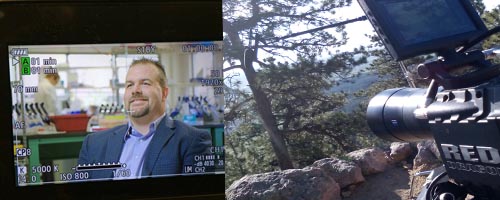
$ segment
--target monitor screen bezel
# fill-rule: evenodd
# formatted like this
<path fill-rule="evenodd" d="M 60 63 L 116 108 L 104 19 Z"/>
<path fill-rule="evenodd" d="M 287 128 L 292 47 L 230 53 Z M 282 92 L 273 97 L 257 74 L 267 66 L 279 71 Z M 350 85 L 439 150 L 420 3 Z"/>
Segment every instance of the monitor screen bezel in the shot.
<path fill-rule="evenodd" d="M 9 62 L 8 57 L 8 45 L 47 45 L 70 44 L 102 44 L 125 43 L 166 42 L 222 41 L 222 2 L 214 0 L 206 1 L 150 1 L 66 1 L 4 2 L 0 3 L 0 56 L 0 62 L 7 66 Z M 16 186 L 15 169 L 13 162 L 8 162 L 14 160 L 12 138 L 12 123 L 5 123 L 3 127 L 4 133 L 0 136 L 0 157 L 0 171 L 2 175 L 0 182 L 4 195 L 18 197 L 22 199 L 43 197 L 48 199 L 55 198 L 73 199 L 84 198 L 108 198 L 113 199 L 183 197 L 206 199 L 219 198 L 224 195 L 224 174 L 198 175 L 191 175 L 160 178 L 152 178 L 132 180 L 85 182 L 28 186 L 20 187 Z M 9 68 L 4 66 L 0 72 L 1 86 L 4 91 L 10 91 Z M 7 98 L 7 106 L 0 107 L 0 115 L 4 122 L 12 121 L 11 99 Z"/>
<path fill-rule="evenodd" d="M 429 40 L 414 44 L 405 44 L 399 40 L 400 32 L 394 28 L 394 23 L 384 7 L 382 2 L 388 2 L 388 0 L 357 0 L 386 48 L 395 60 L 399 61 L 420 55 L 432 53 L 447 52 L 465 44 L 471 40 L 487 31 L 486 27 L 469 0 L 444 0 L 447 2 L 455 1 L 458 5 L 462 7 L 459 9 L 464 11 L 461 15 L 468 17 L 476 28 L 476 30 Z M 393 0 L 390 2 L 400 2 L 407 1 L 409 0 Z M 457 9 L 455 6 L 450 9 Z M 448 3 L 448 5 L 454 5 L 449 3 Z"/>

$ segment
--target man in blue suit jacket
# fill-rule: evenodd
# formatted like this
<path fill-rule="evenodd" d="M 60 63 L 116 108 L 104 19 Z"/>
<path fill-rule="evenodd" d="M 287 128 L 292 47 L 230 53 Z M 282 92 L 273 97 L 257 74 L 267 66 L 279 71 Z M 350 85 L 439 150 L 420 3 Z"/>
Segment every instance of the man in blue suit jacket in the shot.
<path fill-rule="evenodd" d="M 193 165 L 195 155 L 209 154 L 209 149 L 211 145 L 211 135 L 206 131 L 195 128 L 176 120 L 172 120 L 165 114 L 166 108 L 166 98 L 168 94 L 168 90 L 165 72 L 162 66 L 157 62 L 146 59 L 133 61 L 127 73 L 125 88 L 124 101 L 129 118 L 129 123 L 100 132 L 89 134 L 84 140 L 80 153 L 78 165 L 86 165 L 116 163 L 120 163 L 124 166 L 120 169 L 88 170 L 90 179 L 107 179 L 112 178 L 117 179 L 138 178 L 149 176 L 184 173 L 184 166 Z"/>

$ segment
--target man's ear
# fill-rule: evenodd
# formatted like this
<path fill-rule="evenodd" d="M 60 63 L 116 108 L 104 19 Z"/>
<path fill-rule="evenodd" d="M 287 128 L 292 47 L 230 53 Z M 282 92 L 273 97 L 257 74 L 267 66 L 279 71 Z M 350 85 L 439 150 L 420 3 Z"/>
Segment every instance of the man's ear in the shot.
<path fill-rule="evenodd" d="M 166 99 L 168 95 L 168 89 L 170 88 L 166 87 L 163 87 L 162 90 L 162 100 L 165 101 L 166 101 Z"/>

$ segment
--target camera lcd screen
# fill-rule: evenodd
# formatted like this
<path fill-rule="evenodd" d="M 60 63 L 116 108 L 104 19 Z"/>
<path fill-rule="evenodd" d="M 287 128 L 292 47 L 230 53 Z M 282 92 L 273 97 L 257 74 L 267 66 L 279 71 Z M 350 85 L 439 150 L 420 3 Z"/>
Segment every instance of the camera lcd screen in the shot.
<path fill-rule="evenodd" d="M 177 176 L 200 176 L 218 174 L 224 174 L 223 107 L 222 68 L 222 41 L 198 42 L 166 42 L 60 45 L 8 45 L 12 104 L 13 163 L 15 167 L 16 186 L 23 187 L 38 185 L 96 181 L 117 181 L 133 179 L 158 178 Z M 166 108 L 163 116 L 150 127 L 149 137 L 142 137 L 134 144 L 134 126 L 132 118 L 142 119 L 161 107 Z M 136 60 L 161 64 L 164 69 L 167 90 L 161 89 L 159 70 L 153 72 L 150 77 L 146 76 L 147 71 L 136 73 L 128 70 L 142 70 Z M 138 156 L 130 159 L 123 155 L 128 152 L 134 152 L 129 156 Z M 148 110 L 149 114 L 140 115 L 143 110 Z M 149 145 L 139 146 L 144 141 L 148 141 Z M 142 155 L 134 153 L 142 148 Z M 115 134 L 117 137 L 106 136 Z M 109 140 L 104 142 L 98 140 Z"/>
<path fill-rule="evenodd" d="M 4 177 L 0 181 L 6 195 L 21 199 L 42 197 L 52 199 L 131 199 L 185 197 L 194 198 L 200 196 L 204 199 L 224 196 L 224 147 L 221 108 L 223 104 L 222 69 L 222 8 L 220 0 L 209 0 L 159 1 L 155 0 L 133 1 L 10 1 L 0 3 L 0 62 L 5 66 L 0 74 L 8 105 L 1 108 L 0 112 L 6 122 L 0 141 L 2 150 L 0 168 Z M 140 123 L 142 117 L 150 118 Z"/>
<path fill-rule="evenodd" d="M 469 0 L 362 0 L 358 0 L 359 4 L 366 14 L 371 23 L 389 52 L 394 59 L 399 61 L 420 55 L 432 53 L 445 54 L 452 52 L 457 48 L 485 33 L 487 29 L 483 22 Z"/>
<path fill-rule="evenodd" d="M 388 14 L 388 20 L 392 20 L 394 25 L 398 32 L 397 39 L 404 45 L 410 45 L 464 33 L 465 33 L 477 30 L 475 26 L 469 17 L 463 15 L 465 11 L 458 1 L 436 0 L 414 0 L 410 1 L 386 1 L 380 2 Z"/>

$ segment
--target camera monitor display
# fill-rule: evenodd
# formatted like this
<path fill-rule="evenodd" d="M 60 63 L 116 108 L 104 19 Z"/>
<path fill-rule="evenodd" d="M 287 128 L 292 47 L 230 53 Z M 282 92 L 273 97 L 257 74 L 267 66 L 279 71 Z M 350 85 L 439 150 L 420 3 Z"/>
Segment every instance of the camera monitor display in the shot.
<path fill-rule="evenodd" d="M 430 1 L 426 0 L 358 0 L 365 13 L 388 50 L 395 60 L 403 60 L 415 56 L 427 53 L 439 53 L 453 50 L 458 47 L 487 30 L 484 24 L 468 0 L 434 0 Z"/>
<path fill-rule="evenodd" d="M 223 118 L 222 54 L 220 41 L 202 42 L 127 43 L 117 44 L 71 45 L 9 45 L 9 62 L 12 101 L 14 161 L 16 168 L 17 186 L 24 186 L 85 181 L 114 180 L 184 175 L 194 174 L 198 175 L 218 173 L 224 173 Z M 144 120 L 148 126 L 150 130 L 140 128 Z M 164 70 L 158 70 L 156 64 Z"/>
<path fill-rule="evenodd" d="M 0 172 L 2 176 L 0 184 L 6 193 L 20 198 L 35 197 L 73 199 L 82 198 L 141 199 L 145 198 L 184 197 L 207 199 L 224 196 L 224 150 L 222 48 L 222 20 L 221 1 L 121 1 L 99 2 L 92 1 L 10 2 L 0 3 L 0 42 L 1 86 L 7 94 L 0 115 L 4 121 L 0 141 Z"/>

